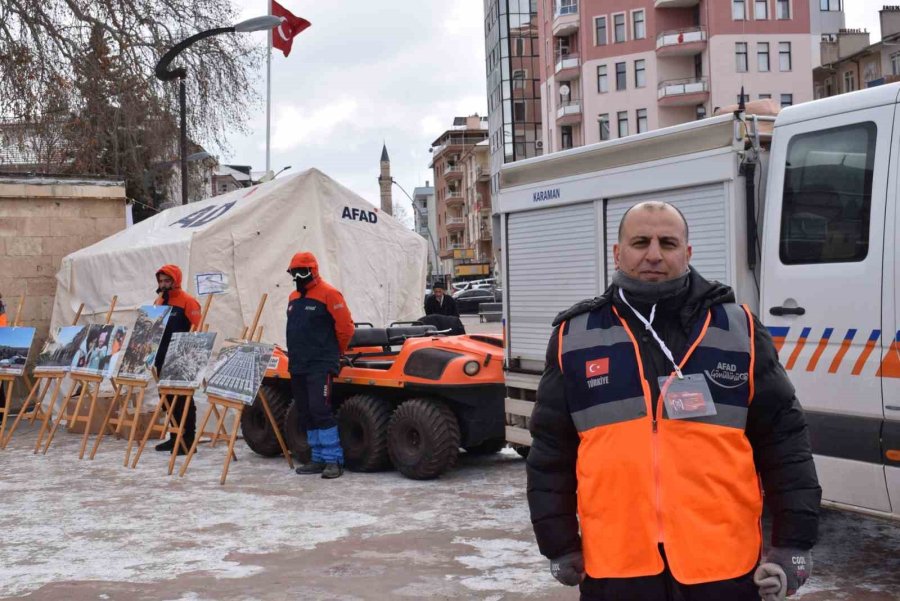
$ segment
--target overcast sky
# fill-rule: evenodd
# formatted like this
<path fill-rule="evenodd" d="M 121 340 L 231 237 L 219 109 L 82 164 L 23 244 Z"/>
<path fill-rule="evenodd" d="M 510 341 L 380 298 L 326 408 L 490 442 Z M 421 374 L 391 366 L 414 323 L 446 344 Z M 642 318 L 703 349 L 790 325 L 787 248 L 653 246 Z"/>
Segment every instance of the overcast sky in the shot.
<path fill-rule="evenodd" d="M 483 0 L 285 0 L 281 3 L 291 12 L 312 22 L 312 26 L 295 38 L 289 58 L 278 51 L 272 51 L 272 169 L 291 164 L 293 172 L 316 167 L 377 206 L 381 201 L 377 179 L 383 141 L 387 143 L 393 177 L 409 192 L 434 178 L 428 166 L 430 143 L 449 127 L 454 116 L 486 112 L 483 23 Z M 219 160 L 265 169 L 265 104 L 250 120 L 251 136 L 231 136 L 232 153 Z M 236 0 L 244 18 L 266 13 L 268 0 Z M 401 198 L 407 209 L 410 203 L 395 186 L 392 194 L 396 205 Z"/>
<path fill-rule="evenodd" d="M 374 204 L 379 204 L 378 169 L 383 140 L 388 146 L 393 176 L 411 195 L 414 188 L 434 179 L 428 164 L 430 143 L 449 126 L 454 115 L 487 114 L 484 60 L 483 0 L 282 0 L 289 11 L 312 22 L 312 26 L 296 38 L 289 58 L 275 50 L 272 61 L 272 169 L 292 165 L 292 173 L 315 166 Z M 265 168 L 265 104 L 248 121 L 253 134 L 231 136 L 232 153 L 220 156 L 222 162 L 251 165 L 255 171 Z M 845 0 L 846 26 L 868 28 L 873 42 L 880 38 L 877 12 L 885 0 Z M 235 0 L 245 18 L 267 13 L 268 0 Z M 410 204 L 395 186 L 394 203 Z M 264 67 L 260 87 L 265 92 Z M 263 45 L 263 34 L 254 34 Z"/>

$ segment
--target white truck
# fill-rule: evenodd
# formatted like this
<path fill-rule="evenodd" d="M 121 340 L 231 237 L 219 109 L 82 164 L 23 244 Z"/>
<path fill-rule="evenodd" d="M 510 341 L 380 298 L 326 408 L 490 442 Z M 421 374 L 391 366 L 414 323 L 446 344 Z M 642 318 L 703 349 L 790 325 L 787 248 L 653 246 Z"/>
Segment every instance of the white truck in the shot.
<path fill-rule="evenodd" d="M 607 286 L 614 269 L 611 251 L 623 211 L 642 200 L 665 200 L 680 208 L 689 222 L 694 265 L 704 276 L 733 286 L 739 302 L 748 303 L 770 331 L 806 413 L 824 500 L 834 505 L 900 519 L 900 250 L 895 243 L 900 227 L 900 85 L 888 85 L 786 108 L 775 119 L 730 114 L 514 163 L 502 167 L 499 199 L 506 349 L 508 441 L 521 445 L 530 444 L 527 427 L 555 314 L 579 300 L 599 295 Z"/>

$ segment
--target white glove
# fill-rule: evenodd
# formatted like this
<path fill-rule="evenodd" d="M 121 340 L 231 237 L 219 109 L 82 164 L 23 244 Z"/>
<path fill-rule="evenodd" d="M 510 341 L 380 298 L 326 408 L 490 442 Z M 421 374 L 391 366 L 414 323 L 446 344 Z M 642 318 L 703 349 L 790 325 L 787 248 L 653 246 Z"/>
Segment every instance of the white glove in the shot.
<path fill-rule="evenodd" d="M 759 592 L 760 596 L 763 601 L 785 601 L 787 584 L 785 572 L 778 564 L 772 563 L 762 563 L 756 570 L 753 578 L 755 583 L 759 588 Z"/>

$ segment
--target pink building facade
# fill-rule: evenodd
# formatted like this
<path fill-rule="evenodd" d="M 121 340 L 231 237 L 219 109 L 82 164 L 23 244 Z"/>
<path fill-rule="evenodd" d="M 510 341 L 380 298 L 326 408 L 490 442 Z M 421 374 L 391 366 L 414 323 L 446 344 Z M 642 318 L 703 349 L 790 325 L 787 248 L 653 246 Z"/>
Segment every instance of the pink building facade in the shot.
<path fill-rule="evenodd" d="M 813 68 L 819 64 L 818 45 L 823 35 L 843 25 L 842 3 L 831 0 L 539 0 L 538 19 L 541 56 L 541 105 L 545 153 L 665 127 L 712 115 L 717 108 L 737 103 L 743 86 L 746 99 L 772 98 L 784 106 L 813 99 Z"/>

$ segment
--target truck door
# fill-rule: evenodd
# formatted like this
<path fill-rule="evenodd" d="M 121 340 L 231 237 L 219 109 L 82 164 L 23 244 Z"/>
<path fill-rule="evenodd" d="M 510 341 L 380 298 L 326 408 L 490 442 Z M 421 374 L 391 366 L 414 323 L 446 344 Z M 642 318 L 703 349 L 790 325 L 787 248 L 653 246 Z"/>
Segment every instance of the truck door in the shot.
<path fill-rule="evenodd" d="M 886 185 L 891 153 L 893 105 L 840 114 L 776 127 L 771 158 L 764 232 L 760 316 L 775 340 L 780 359 L 797 390 L 798 397 L 806 411 L 816 464 L 824 499 L 880 511 L 890 511 L 879 437 L 883 423 L 881 359 L 883 349 L 893 341 L 892 325 L 882 323 L 882 286 Z"/>
<path fill-rule="evenodd" d="M 882 431 L 882 449 L 885 466 L 885 476 L 892 513 L 896 516 L 900 516 L 900 245 L 888 243 L 885 252 L 884 288 L 885 292 L 884 322 L 886 330 L 893 335 L 882 363 L 881 370 L 884 410 L 884 421 Z M 895 241 L 900 230 L 900 209 L 895 202 L 891 202 L 887 208 L 887 231 L 886 240 Z M 898 177 L 900 170 L 900 157 L 896 153 L 890 158 L 893 168 L 888 185 L 887 199 L 897 199 L 900 188 Z M 900 131 L 895 127 L 893 149 L 900 148 Z M 895 112 L 895 123 L 900 117 L 900 107 Z"/>

